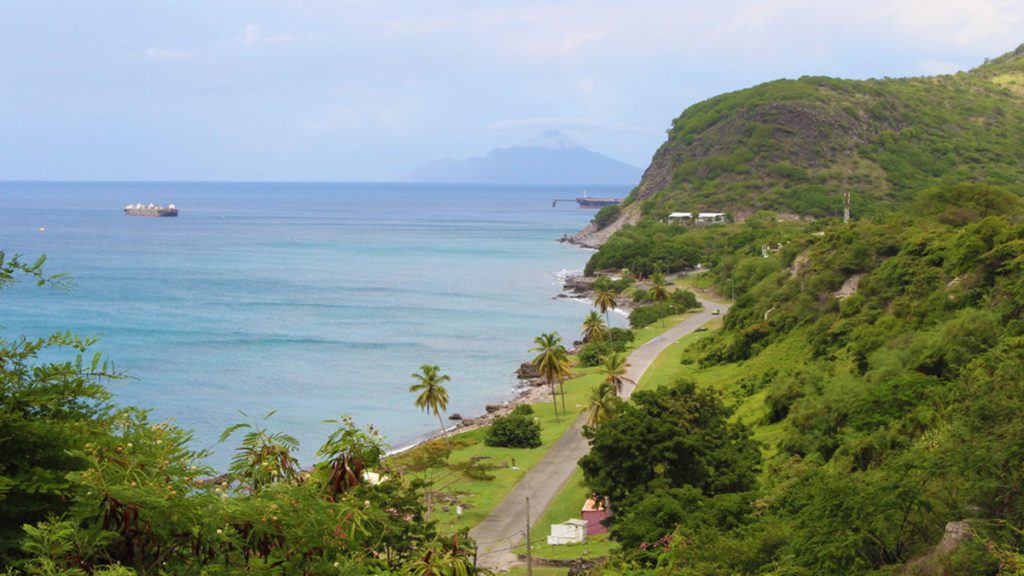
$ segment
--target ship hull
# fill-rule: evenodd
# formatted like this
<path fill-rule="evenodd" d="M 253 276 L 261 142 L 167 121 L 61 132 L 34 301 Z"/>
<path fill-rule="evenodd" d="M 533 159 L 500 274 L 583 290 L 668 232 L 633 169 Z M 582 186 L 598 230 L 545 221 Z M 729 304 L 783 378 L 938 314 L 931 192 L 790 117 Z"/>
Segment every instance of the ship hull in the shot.
<path fill-rule="evenodd" d="M 593 209 L 597 209 L 621 203 L 622 200 L 617 198 L 604 198 L 582 197 L 577 197 L 576 200 L 580 208 Z"/>
<path fill-rule="evenodd" d="M 178 210 L 170 208 L 152 209 L 145 208 L 139 209 L 131 208 L 124 209 L 124 214 L 130 216 L 157 217 L 178 217 Z"/>

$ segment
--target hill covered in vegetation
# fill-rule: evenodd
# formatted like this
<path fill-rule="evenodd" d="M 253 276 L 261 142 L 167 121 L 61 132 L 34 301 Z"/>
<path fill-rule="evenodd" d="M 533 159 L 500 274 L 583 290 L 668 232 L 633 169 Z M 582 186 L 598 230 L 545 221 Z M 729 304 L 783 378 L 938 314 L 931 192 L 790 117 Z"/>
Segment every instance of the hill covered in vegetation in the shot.
<path fill-rule="evenodd" d="M 696 279 L 736 298 L 721 331 L 708 335 L 675 358 L 676 383 L 652 391 L 590 434 L 592 453 L 580 463 L 588 487 L 613 499 L 612 538 L 623 546 L 620 555 L 599 572 L 605 575 L 844 574 L 1024 574 L 1024 430 L 1019 417 L 1024 395 L 1024 46 L 968 72 L 941 77 L 852 81 L 816 77 L 774 82 L 697 103 L 677 118 L 639 186 L 623 206 L 605 210 L 577 240 L 599 246 L 586 271 L 626 268 L 640 275 L 700 269 Z M 669 211 L 729 211 L 738 222 L 704 227 L 663 223 Z M 615 455 L 628 449 L 647 469 L 618 475 Z M 847 224 L 837 218 L 846 190 L 853 196 L 854 220 Z M 667 421 L 688 422 L 685 433 L 664 433 Z M 749 458 L 750 443 L 760 446 L 760 458 Z"/>
<path fill-rule="evenodd" d="M 855 214 L 866 217 L 909 204 L 920 189 L 945 183 L 970 182 L 1003 186 L 1018 194 L 1024 192 L 1024 46 L 969 71 L 943 76 L 858 81 L 819 77 L 775 81 L 718 96 L 689 107 L 672 124 L 667 139 L 654 156 L 641 181 L 620 209 L 609 209 L 575 239 L 582 244 L 597 247 L 624 224 L 660 219 L 673 211 L 726 211 L 741 219 L 760 209 L 798 216 L 822 217 L 841 213 L 843 193 L 850 190 Z"/>
<path fill-rule="evenodd" d="M 677 383 L 652 391 L 591 434 L 593 450 L 581 463 L 588 486 L 612 497 L 616 515 L 611 533 L 624 549 L 602 574 L 685 575 L 754 574 L 1020 574 L 1024 567 L 1024 472 L 1019 464 L 1024 456 L 1024 386 L 1024 206 L 1018 196 L 998 187 L 968 184 L 926 189 L 913 201 L 914 215 L 897 213 L 847 224 L 835 220 L 798 224 L 759 220 L 696 231 L 713 255 L 705 278 L 726 293 L 735 285 L 737 301 L 726 317 L 724 327 L 676 356 Z M 635 461 L 655 463 L 628 476 L 610 474 L 623 464 L 613 455 L 628 447 Z M 693 423 L 667 441 L 658 428 L 679 420 Z M 709 418 L 728 406 L 730 426 Z M 781 249 L 763 253 L 760 246 L 781 237 Z M 748 458 L 749 442 L 760 444 L 760 458 Z M 699 401 L 704 422 L 687 415 Z"/>

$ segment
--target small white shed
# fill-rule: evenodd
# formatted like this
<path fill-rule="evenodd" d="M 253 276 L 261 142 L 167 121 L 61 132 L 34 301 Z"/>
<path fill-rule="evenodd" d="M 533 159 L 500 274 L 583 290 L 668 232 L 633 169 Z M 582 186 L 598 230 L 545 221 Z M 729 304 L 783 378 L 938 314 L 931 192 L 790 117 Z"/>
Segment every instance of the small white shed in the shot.
<path fill-rule="evenodd" d="M 562 523 L 551 525 L 551 533 L 547 539 L 548 545 L 558 545 L 580 543 L 585 543 L 588 521 L 580 519 L 571 519 Z"/>
<path fill-rule="evenodd" d="M 717 212 L 702 212 L 697 215 L 697 221 L 700 223 L 707 223 L 724 222 L 726 214 Z"/>

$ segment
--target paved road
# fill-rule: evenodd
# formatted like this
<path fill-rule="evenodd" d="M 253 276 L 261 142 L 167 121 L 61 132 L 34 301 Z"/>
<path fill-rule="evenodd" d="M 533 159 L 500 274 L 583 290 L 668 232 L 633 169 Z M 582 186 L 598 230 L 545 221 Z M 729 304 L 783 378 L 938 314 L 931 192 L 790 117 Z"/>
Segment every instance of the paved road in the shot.
<path fill-rule="evenodd" d="M 523 542 L 525 534 L 526 514 L 526 497 L 530 497 L 531 523 L 535 521 L 547 508 L 569 479 L 576 467 L 577 461 L 589 451 L 589 445 L 581 432 L 587 416 L 583 414 L 579 416 L 543 457 L 484 520 L 470 531 L 478 546 L 478 565 L 498 570 L 505 569 L 518 560 L 512 550 Z M 729 306 L 699 299 L 704 308 L 636 349 L 628 357 L 629 367 L 625 376 L 636 383 L 657 356 L 671 344 L 714 318 L 713 311 L 719 309 L 723 315 Z M 619 395 L 627 400 L 635 388 L 634 384 L 626 383 Z"/>

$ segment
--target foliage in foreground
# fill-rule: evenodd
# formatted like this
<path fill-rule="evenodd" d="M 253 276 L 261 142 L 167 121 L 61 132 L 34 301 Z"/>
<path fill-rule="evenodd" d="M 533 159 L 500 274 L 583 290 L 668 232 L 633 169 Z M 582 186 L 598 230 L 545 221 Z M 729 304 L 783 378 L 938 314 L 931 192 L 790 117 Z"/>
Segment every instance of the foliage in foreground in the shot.
<path fill-rule="evenodd" d="M 70 575 L 225 574 L 475 574 L 473 545 L 463 532 L 441 537 L 424 515 L 422 481 L 407 482 L 382 462 L 383 444 L 374 429 L 359 429 L 347 417 L 336 421 L 337 427 L 317 453 L 320 460 L 311 469 L 302 469 L 293 455 L 298 444 L 292 436 L 266 429 L 262 423 L 239 424 L 226 430 L 224 440 L 241 431 L 243 435 L 228 473 L 218 477 L 201 463 L 207 453 L 190 448 L 191 434 L 168 423 L 151 421 L 145 411 L 111 406 L 101 381 L 118 375 L 98 356 L 84 360 L 91 341 L 64 334 L 40 340 L 0 340 L 0 444 L 6 456 L 0 461 L 0 560 L 11 574 Z M 0 255 L 0 288 L 26 274 L 44 284 L 50 280 L 40 269 Z M 372 468 L 383 473 L 380 484 L 366 483 L 364 472 Z M 41 361 L 61 354 L 67 348 L 75 355 L 71 361 Z"/>

